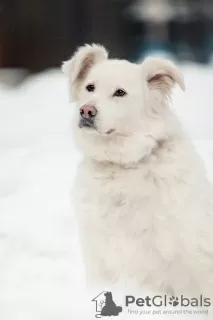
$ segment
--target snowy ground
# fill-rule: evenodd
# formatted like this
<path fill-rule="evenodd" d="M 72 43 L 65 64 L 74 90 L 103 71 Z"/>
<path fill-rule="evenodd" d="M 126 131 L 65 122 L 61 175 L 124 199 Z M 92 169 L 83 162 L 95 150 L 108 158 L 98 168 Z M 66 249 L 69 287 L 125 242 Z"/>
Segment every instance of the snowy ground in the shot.
<path fill-rule="evenodd" d="M 76 224 L 69 198 L 70 188 L 79 156 L 74 147 L 69 128 L 73 105 L 68 103 L 66 80 L 60 71 L 54 70 L 30 78 L 14 90 L 0 84 L 0 320 L 64 320 L 79 319 L 76 300 L 83 292 L 84 276 L 82 263 L 80 257 Z M 184 66 L 183 69 L 186 77 L 187 93 L 183 95 L 177 89 L 174 99 L 174 105 L 177 112 L 187 127 L 194 140 L 198 150 L 205 160 L 210 178 L 213 182 L 213 92 L 211 83 L 213 82 L 213 70 L 194 66 Z"/>

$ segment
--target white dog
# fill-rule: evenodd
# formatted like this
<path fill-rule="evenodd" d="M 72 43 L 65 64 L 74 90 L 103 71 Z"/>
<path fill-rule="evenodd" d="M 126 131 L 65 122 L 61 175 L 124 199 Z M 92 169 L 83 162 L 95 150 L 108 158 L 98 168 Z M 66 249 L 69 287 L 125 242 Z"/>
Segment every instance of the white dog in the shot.
<path fill-rule="evenodd" d="M 77 102 L 75 122 L 75 138 L 84 155 L 83 161 L 79 167 L 75 187 L 76 208 L 80 229 L 88 278 L 93 284 L 106 285 L 119 284 L 134 288 L 142 287 L 155 292 L 195 295 L 203 294 L 207 296 L 213 296 L 213 189 L 206 177 L 203 165 L 170 107 L 172 87 L 177 84 L 184 90 L 183 78 L 173 63 L 163 59 L 147 58 L 142 64 L 136 64 L 123 60 L 109 60 L 107 51 L 99 45 L 86 45 L 78 50 L 71 59 L 63 64 L 63 72 L 68 75 L 71 97 Z"/>

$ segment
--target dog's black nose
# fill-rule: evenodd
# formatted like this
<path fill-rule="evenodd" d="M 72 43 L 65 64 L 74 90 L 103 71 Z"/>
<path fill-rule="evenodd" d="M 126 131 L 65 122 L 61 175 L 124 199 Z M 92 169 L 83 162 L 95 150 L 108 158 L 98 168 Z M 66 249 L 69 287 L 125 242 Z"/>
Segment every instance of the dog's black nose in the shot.
<path fill-rule="evenodd" d="M 82 118 L 86 119 L 90 119 L 95 117 L 97 113 L 97 109 L 92 105 L 87 104 L 83 105 L 80 109 L 80 114 Z"/>

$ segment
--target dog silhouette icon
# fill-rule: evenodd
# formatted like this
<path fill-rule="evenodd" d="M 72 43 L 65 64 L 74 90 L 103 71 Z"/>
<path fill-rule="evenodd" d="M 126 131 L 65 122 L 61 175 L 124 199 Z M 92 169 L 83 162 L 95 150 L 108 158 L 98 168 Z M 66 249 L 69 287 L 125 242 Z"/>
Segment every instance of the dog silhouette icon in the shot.
<path fill-rule="evenodd" d="M 118 316 L 119 313 L 122 312 L 122 307 L 116 305 L 114 301 L 113 300 L 112 294 L 111 292 L 107 292 L 104 294 L 106 298 L 105 303 L 101 311 L 101 316 Z"/>

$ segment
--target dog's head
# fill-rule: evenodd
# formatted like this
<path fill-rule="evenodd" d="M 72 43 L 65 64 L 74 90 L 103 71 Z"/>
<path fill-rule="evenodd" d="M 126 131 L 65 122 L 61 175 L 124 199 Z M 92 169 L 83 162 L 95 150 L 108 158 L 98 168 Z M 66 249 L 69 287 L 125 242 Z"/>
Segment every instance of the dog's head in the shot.
<path fill-rule="evenodd" d="M 123 164 L 136 163 L 145 156 L 149 155 L 158 142 L 166 138 L 172 129 L 171 120 L 171 113 L 169 107 L 169 103 L 172 87 L 177 83 L 184 90 L 184 83 L 180 73 L 173 63 L 164 59 L 148 58 L 141 64 L 137 64 L 131 63 L 125 60 L 114 60 L 108 59 L 108 54 L 104 47 L 97 45 L 87 45 L 80 48 L 69 61 L 64 62 L 62 68 L 69 80 L 71 98 L 77 102 L 74 124 L 76 136 L 79 145 L 85 154 L 99 161 L 108 161 Z"/>
<path fill-rule="evenodd" d="M 104 294 L 107 300 L 112 300 L 112 293 L 110 292 L 105 292 Z"/>

